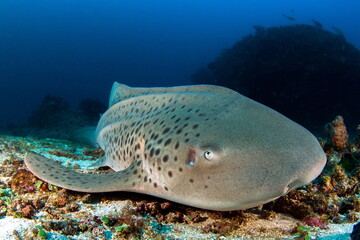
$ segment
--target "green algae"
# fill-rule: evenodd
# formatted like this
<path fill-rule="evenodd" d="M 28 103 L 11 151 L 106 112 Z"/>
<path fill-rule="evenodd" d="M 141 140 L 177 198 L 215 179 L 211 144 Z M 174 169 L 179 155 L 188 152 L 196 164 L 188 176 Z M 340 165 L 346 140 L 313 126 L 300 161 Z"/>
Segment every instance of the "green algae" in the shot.
<path fill-rule="evenodd" d="M 47 239 L 48 237 L 46 232 L 43 228 L 42 226 L 38 225 L 34 227 L 36 228 L 35 229 L 39 230 L 38 231 L 37 236 L 41 239 Z"/>
<path fill-rule="evenodd" d="M 40 188 L 43 183 L 43 181 L 38 181 L 36 185 L 36 188 Z"/>
<path fill-rule="evenodd" d="M 123 231 L 127 231 L 125 230 L 127 229 L 131 226 L 129 225 L 124 223 L 124 224 L 121 225 L 115 228 L 116 231 L 121 231 L 119 232 Z"/>

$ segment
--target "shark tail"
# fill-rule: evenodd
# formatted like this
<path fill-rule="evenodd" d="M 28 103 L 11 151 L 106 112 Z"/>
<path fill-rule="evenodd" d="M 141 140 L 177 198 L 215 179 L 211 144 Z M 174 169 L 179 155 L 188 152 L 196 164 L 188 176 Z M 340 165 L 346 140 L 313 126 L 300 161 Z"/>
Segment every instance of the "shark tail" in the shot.
<path fill-rule="evenodd" d="M 130 168 L 117 172 L 106 174 L 89 174 L 77 172 L 69 169 L 54 161 L 34 153 L 28 153 L 25 157 L 25 164 L 30 171 L 39 178 L 51 184 L 67 189 L 82 192 L 102 192 L 125 191 L 131 191 L 134 181 L 134 175 L 129 173 Z"/>

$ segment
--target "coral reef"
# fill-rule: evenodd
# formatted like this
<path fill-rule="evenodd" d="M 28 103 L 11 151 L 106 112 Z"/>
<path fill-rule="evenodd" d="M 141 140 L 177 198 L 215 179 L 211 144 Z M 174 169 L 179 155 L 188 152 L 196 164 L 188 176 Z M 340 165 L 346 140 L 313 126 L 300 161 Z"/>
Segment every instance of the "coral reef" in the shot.
<path fill-rule="evenodd" d="M 28 136 L 44 138 L 54 138 L 72 140 L 77 137 L 75 135 L 80 128 L 90 126 L 95 126 L 100 118 L 100 114 L 106 110 L 106 106 L 98 100 L 90 99 L 86 99 L 81 102 L 77 111 L 70 108 L 68 103 L 62 98 L 57 96 L 47 95 L 43 99 L 38 108 L 33 111 L 26 124 L 21 126 L 10 125 L 0 131 L 8 135 L 23 136 Z"/>
<path fill-rule="evenodd" d="M 89 120 L 91 123 L 91 125 L 96 125 L 98 121 L 100 118 L 100 114 L 104 113 L 107 109 L 107 106 L 98 100 L 94 99 L 85 99 L 83 100 L 82 100 L 79 106 L 79 108 L 82 112 Z"/>
<path fill-rule="evenodd" d="M 26 152 L 33 151 L 61 162 L 68 167 L 78 171 L 101 174 L 111 172 L 107 168 L 87 169 L 103 154 L 100 149 L 61 140 L 12 137 L 0 137 L 0 218 L 24 220 L 34 223 L 24 230 L 11 231 L 11 236 L 15 239 L 50 239 L 54 238 L 89 239 L 192 239 L 195 233 L 201 239 L 219 239 L 224 236 L 229 239 L 256 238 L 260 239 L 289 238 L 307 239 L 318 236 L 319 231 L 330 231 L 333 224 L 345 224 L 359 221 L 360 213 L 360 145 L 358 141 L 349 141 L 343 149 L 339 149 L 329 140 L 319 140 L 329 158 L 338 160 L 329 162 L 320 177 L 307 186 L 291 191 L 286 195 L 262 207 L 239 211 L 221 212 L 197 209 L 145 195 L 124 192 L 93 194 L 69 191 L 49 184 L 37 178 L 25 168 L 23 159 Z"/>
<path fill-rule="evenodd" d="M 55 126 L 53 125 L 58 125 L 62 118 L 61 115 L 64 114 L 69 111 L 69 105 L 65 100 L 60 97 L 50 95 L 46 95 L 43 99 L 38 109 L 34 110 L 31 116 L 29 117 L 28 122 L 29 126 L 37 128 L 47 128 Z"/>
<path fill-rule="evenodd" d="M 347 42 L 343 35 L 335 34 L 324 29 L 318 23 L 314 25 L 294 25 L 264 28 L 260 26 L 255 26 L 256 33 L 244 37 L 230 48 L 225 50 L 212 62 L 206 68 L 200 68 L 192 77 L 194 83 L 203 83 L 221 85 L 235 90 L 280 112 L 309 129 L 319 130 L 330 119 L 339 114 L 346 118 L 349 129 L 354 129 L 360 116 L 360 111 L 353 107 L 355 103 L 360 102 L 360 86 L 357 82 L 360 77 L 360 51 L 351 44 Z"/>
<path fill-rule="evenodd" d="M 71 110 L 68 103 L 60 97 L 48 95 L 45 96 L 40 105 L 37 109 L 33 111 L 32 115 L 29 117 L 28 122 L 25 128 L 21 128 L 14 131 L 15 135 L 26 136 L 34 136 L 43 138 L 48 137 L 63 139 L 71 139 L 73 132 L 81 127 L 90 125 L 89 119 L 85 115 L 78 111 Z"/>

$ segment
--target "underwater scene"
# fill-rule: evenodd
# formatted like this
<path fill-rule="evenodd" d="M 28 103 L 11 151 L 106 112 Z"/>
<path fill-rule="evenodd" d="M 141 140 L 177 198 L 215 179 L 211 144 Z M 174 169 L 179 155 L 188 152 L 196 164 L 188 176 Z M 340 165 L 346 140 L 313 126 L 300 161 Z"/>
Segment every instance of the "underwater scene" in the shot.
<path fill-rule="evenodd" d="M 355 0 L 279 1 L 158 0 L 78 1 L 64 0 L 44 1 L 2 0 L 0 7 L 0 240 L 55 239 L 63 240 L 170 239 L 239 239 L 360 240 L 360 31 L 358 27 L 360 2 Z"/>

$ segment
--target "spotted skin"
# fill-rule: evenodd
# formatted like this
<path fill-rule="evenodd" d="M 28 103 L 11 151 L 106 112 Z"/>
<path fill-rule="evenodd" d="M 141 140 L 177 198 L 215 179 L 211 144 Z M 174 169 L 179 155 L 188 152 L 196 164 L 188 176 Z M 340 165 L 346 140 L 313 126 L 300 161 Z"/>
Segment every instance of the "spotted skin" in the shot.
<path fill-rule="evenodd" d="M 291 189 L 306 184 L 318 176 L 325 165 L 326 157 L 315 137 L 302 127 L 271 109 L 226 88 L 207 85 L 186 86 L 169 88 L 132 88 L 115 82 L 110 95 L 109 109 L 102 115 L 96 130 L 98 144 L 105 151 L 104 164 L 114 169 L 115 173 L 100 175 L 77 173 L 36 154 L 31 153 L 26 156 L 25 161 L 29 169 L 40 178 L 55 185 L 69 189 L 86 192 L 130 191 L 149 194 L 192 206 L 216 210 L 232 210 L 250 208 L 273 200 L 285 194 Z"/>

